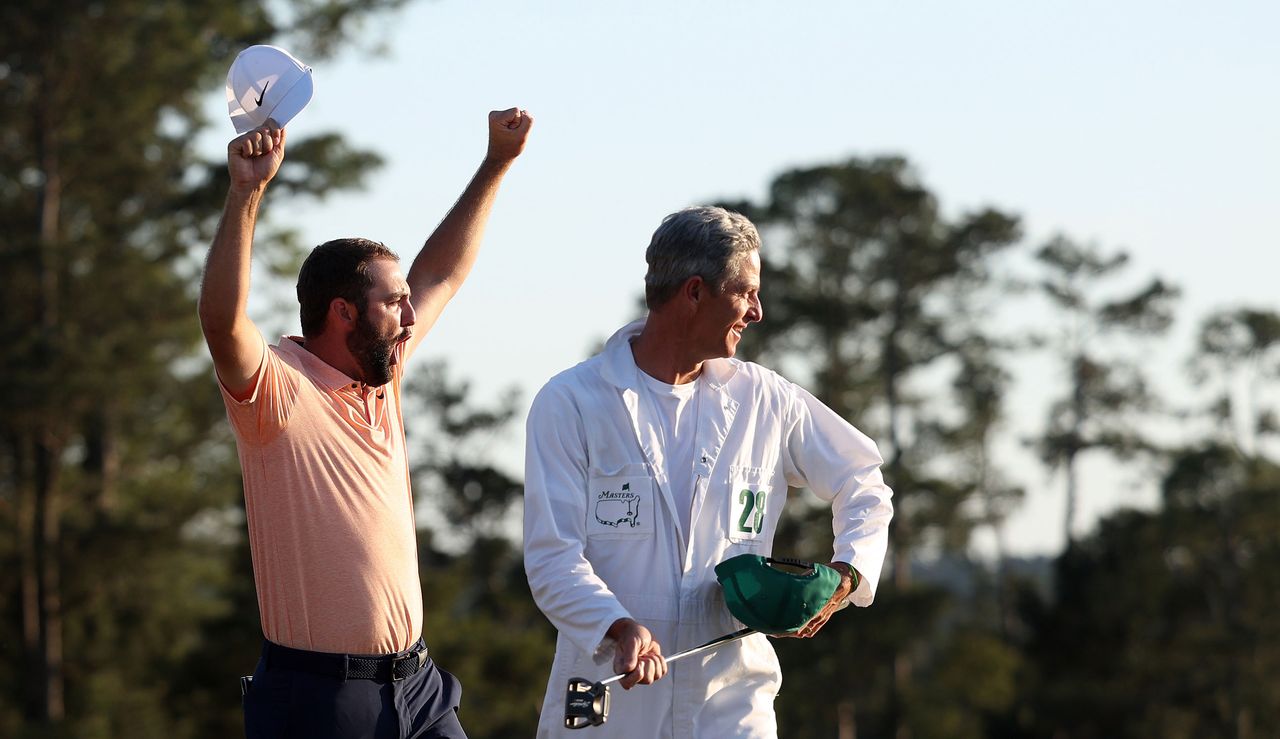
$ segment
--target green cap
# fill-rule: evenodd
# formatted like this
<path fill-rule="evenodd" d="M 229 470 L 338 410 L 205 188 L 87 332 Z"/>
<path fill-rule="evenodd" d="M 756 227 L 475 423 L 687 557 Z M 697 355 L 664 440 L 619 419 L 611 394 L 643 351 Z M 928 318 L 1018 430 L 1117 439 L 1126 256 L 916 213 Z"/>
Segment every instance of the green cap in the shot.
<path fill-rule="evenodd" d="M 715 568 L 729 611 L 742 623 L 761 632 L 774 634 L 792 632 L 801 628 L 820 612 L 840 586 L 841 574 L 827 565 L 783 558 L 769 558 L 752 554 L 741 554 L 719 563 Z M 777 568 L 773 564 L 789 565 L 805 571 L 799 573 Z"/>

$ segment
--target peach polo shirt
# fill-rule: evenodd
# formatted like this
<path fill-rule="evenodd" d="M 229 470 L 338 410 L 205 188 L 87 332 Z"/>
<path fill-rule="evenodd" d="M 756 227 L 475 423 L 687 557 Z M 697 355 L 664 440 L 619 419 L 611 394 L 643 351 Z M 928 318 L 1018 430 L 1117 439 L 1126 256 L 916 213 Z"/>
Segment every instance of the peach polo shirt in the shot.
<path fill-rule="evenodd" d="M 267 346 L 251 396 L 238 402 L 222 387 L 223 398 L 236 439 L 242 471 L 253 568 L 264 636 L 273 642 L 295 648 L 336 653 L 383 654 L 405 650 L 417 640 L 422 626 L 422 600 L 417 561 L 416 534 L 401 405 L 402 348 L 398 348 L 392 381 L 380 388 L 364 386 L 302 348 L 301 338 L 283 336 L 277 346 Z"/>

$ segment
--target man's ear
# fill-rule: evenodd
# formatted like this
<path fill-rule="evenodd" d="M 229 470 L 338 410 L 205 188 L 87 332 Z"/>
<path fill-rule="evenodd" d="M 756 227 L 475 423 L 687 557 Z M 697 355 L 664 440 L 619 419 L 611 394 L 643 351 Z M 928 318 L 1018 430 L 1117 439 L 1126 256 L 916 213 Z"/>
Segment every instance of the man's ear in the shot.
<path fill-rule="evenodd" d="M 687 279 L 681 286 L 679 296 L 690 308 L 695 308 L 708 294 L 708 286 L 701 276 L 696 275 Z"/>
<path fill-rule="evenodd" d="M 345 299 L 339 297 L 332 300 L 329 309 L 329 320 L 333 321 L 335 325 L 344 329 L 353 327 L 359 316 L 359 310 L 355 304 Z"/>

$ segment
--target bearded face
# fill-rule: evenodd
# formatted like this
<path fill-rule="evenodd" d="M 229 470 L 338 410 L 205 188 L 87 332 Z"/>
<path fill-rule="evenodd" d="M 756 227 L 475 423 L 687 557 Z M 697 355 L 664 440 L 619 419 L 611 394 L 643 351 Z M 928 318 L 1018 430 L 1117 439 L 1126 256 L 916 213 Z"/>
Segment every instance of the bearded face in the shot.
<path fill-rule="evenodd" d="M 395 347 L 405 337 L 405 330 L 399 327 L 388 335 L 381 335 L 369 319 L 367 311 L 361 310 L 358 316 L 355 330 L 347 336 L 347 347 L 359 365 L 362 375 L 362 381 L 368 385 L 379 387 L 389 383 L 392 377 L 392 359 Z"/>

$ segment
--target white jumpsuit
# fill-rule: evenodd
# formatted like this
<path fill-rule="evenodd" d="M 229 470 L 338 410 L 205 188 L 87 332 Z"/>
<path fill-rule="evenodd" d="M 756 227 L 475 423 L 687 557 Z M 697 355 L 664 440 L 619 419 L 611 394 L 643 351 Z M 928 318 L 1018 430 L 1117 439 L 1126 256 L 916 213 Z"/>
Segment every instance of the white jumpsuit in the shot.
<path fill-rule="evenodd" d="M 572 732 L 562 728 L 566 685 L 571 676 L 597 681 L 612 674 L 612 648 L 604 642 L 606 629 L 618 618 L 630 617 L 649 628 L 667 656 L 743 627 L 728 611 L 714 573 L 714 565 L 741 552 L 769 555 L 789 486 L 808 488 L 833 507 L 834 561 L 850 562 L 863 577 L 849 601 L 863 607 L 872 602 L 886 550 L 892 496 L 880 473 L 881 458 L 873 442 L 803 389 L 759 365 L 732 359 L 709 360 L 702 365 L 707 388 L 697 423 L 696 472 L 689 532 L 683 530 L 674 505 L 656 423 L 640 397 L 639 378 L 629 343 L 644 325 L 640 320 L 617 331 L 600 354 L 552 378 L 536 396 L 528 418 L 524 528 L 525 567 L 535 602 L 558 630 L 557 647 L 539 722 L 538 737 L 719 738 L 777 736 L 773 702 L 782 681 L 777 658 L 767 638 L 760 634 L 674 663 L 665 679 L 627 691 L 611 686 L 612 708 L 606 725 Z"/>

